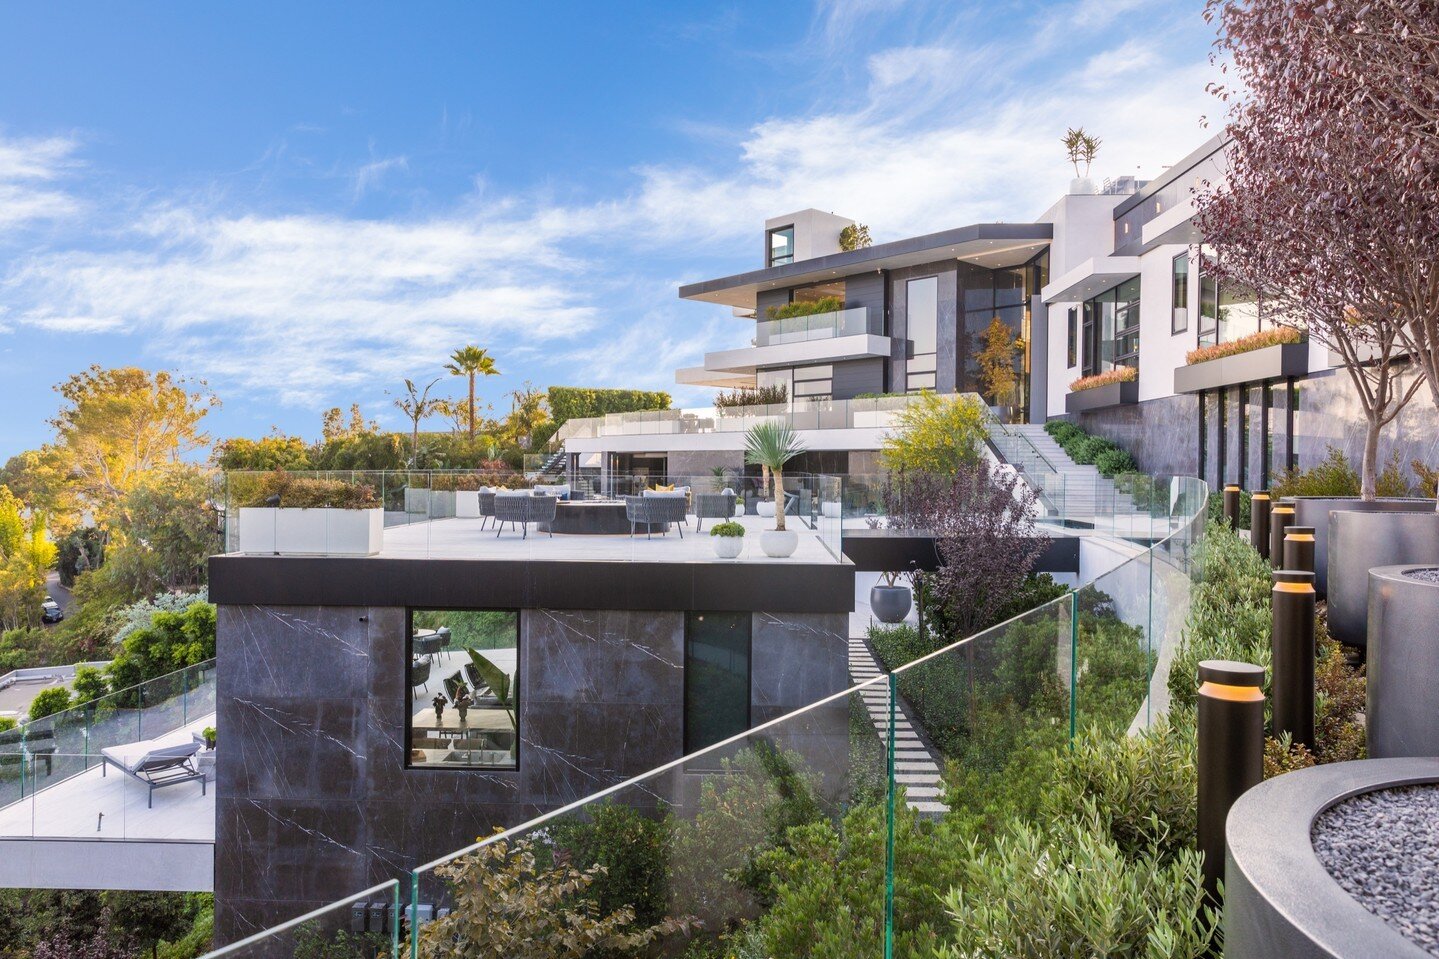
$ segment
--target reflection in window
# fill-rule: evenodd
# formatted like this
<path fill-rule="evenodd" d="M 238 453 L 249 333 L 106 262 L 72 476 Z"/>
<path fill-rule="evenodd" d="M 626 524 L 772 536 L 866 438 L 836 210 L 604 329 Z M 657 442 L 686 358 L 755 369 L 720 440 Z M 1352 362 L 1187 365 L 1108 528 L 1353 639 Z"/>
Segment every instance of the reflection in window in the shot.
<path fill-rule="evenodd" d="M 1189 258 L 1187 252 L 1174 257 L 1172 268 L 1172 319 L 1171 330 L 1172 334 L 1184 333 L 1188 327 Z"/>
<path fill-rule="evenodd" d="M 518 612 L 494 610 L 412 610 L 409 657 L 411 709 L 409 766 L 416 767 L 475 767 L 509 769 L 518 768 Z"/>
<path fill-rule="evenodd" d="M 910 349 L 907 371 L 907 390 L 934 389 L 936 364 L 938 311 L 938 277 L 931 276 L 908 281 L 906 296 L 906 326 Z"/>
<path fill-rule="evenodd" d="M 750 727 L 751 614 L 747 612 L 691 612 L 686 614 L 684 686 L 684 750 L 688 754 L 742 733 Z"/>
<path fill-rule="evenodd" d="M 1067 366 L 1072 368 L 1077 364 L 1078 340 L 1078 315 L 1079 311 L 1077 307 L 1070 307 L 1068 311 L 1068 332 L 1067 355 Z"/>
<path fill-rule="evenodd" d="M 1092 375 L 1105 372 L 1117 366 L 1138 367 L 1139 343 L 1140 283 L 1138 278 L 1134 278 L 1084 303 L 1084 375 Z"/>
<path fill-rule="evenodd" d="M 789 226 L 769 231 L 768 266 L 777 266 L 794 262 L 794 226 Z"/>

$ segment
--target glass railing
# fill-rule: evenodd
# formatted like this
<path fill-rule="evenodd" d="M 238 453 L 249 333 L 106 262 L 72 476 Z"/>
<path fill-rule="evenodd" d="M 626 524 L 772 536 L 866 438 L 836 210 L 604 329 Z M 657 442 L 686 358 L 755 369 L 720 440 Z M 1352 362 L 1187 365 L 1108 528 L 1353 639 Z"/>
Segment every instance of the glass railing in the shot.
<path fill-rule="evenodd" d="M 13 804 L 30 798 L 47 790 L 100 767 L 104 749 L 148 742 L 169 746 L 189 741 L 214 722 L 216 672 L 214 659 L 106 695 L 96 700 L 30 722 L 0 734 L 0 808 L 1 815 Z"/>
<path fill-rule="evenodd" d="M 754 345 L 759 347 L 862 334 L 879 334 L 881 330 L 878 323 L 871 319 L 871 310 L 867 307 L 855 307 L 831 312 L 758 321 Z"/>
<path fill-rule="evenodd" d="M 561 443 L 569 439 L 590 439 L 611 436 L 688 434 L 743 432 L 759 422 L 780 420 L 799 430 L 867 428 L 885 429 L 893 425 L 894 414 L 913 402 L 912 396 L 883 396 L 843 400 L 797 399 L 788 403 L 733 407 L 709 407 L 608 414 L 601 417 L 568 420 L 556 435 L 555 441 Z"/>
<path fill-rule="evenodd" d="M 803 709 L 778 716 L 753 706 L 752 728 L 589 796 L 560 791 L 549 798 L 561 807 L 415 868 L 403 879 L 407 918 L 395 955 L 447 959 L 455 955 L 539 955 L 547 943 L 581 936 L 588 954 L 803 956 L 822 938 L 855 955 L 926 956 L 952 921 L 941 898 L 958 874 L 939 861 L 990 830 L 989 803 L 1081 734 L 1117 737 L 1149 725 L 1167 709 L 1166 674 L 1187 611 L 1193 578 L 1192 549 L 1203 529 L 1209 489 L 1198 479 L 1181 477 L 1170 531 L 1081 588 L 961 641 L 947 643 L 947 621 L 932 608 L 921 622 L 874 628 L 849 651 L 850 685 L 831 690 Z M 289 926 L 247 942 L 257 955 L 296 955 Z M 852 483 L 847 494 L 859 509 L 860 484 Z M 543 747 L 534 744 L 531 761 L 544 762 Z"/>
<path fill-rule="evenodd" d="M 208 955 L 233 959 L 275 959 L 279 957 L 304 957 L 308 959 L 374 959 L 386 956 L 395 959 L 400 955 L 407 919 L 405 891 L 397 880 L 391 880 L 296 917 L 282 924 L 230 944 Z"/>
<path fill-rule="evenodd" d="M 732 517 L 747 529 L 738 562 L 774 560 L 760 549 L 760 533 L 774 527 L 775 499 L 774 485 L 736 471 L 699 474 L 619 473 L 583 469 L 552 483 L 518 473 L 490 474 L 468 471 L 339 471 L 291 473 L 292 480 L 315 480 L 351 487 L 369 487 L 370 509 L 288 510 L 265 505 L 268 473 L 244 471 L 227 472 L 222 496 L 225 552 L 258 555 L 388 556 L 406 558 L 479 558 L 688 562 L 720 559 L 708 535 L 715 522 Z M 794 473 L 783 476 L 786 527 L 800 533 L 797 549 L 785 561 L 836 562 L 841 555 L 843 477 Z M 497 507 L 482 492 L 497 491 L 560 496 L 553 518 L 543 509 L 525 522 L 496 522 Z M 648 524 L 634 523 L 623 498 L 662 491 L 669 486 L 684 499 L 683 518 Z M 723 516 L 715 499 L 726 489 L 734 495 L 733 514 Z"/>

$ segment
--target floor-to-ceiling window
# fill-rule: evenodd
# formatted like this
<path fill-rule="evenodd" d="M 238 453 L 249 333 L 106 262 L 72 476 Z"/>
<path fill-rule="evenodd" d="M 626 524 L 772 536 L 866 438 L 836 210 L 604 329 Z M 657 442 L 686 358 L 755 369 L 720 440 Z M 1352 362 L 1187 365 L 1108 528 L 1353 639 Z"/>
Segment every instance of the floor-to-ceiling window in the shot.
<path fill-rule="evenodd" d="M 794 228 L 793 225 L 770 230 L 768 234 L 768 255 L 767 266 L 772 267 L 787 264 L 793 262 L 794 256 Z"/>
<path fill-rule="evenodd" d="M 992 269 L 960 261 L 958 275 L 961 317 L 957 347 L 956 387 L 960 392 L 976 392 L 1008 418 L 1022 421 L 1028 417 L 1031 323 L 1030 300 L 1047 280 L 1048 251 L 1021 265 Z M 1071 356 L 1076 348 L 1071 334 Z M 1077 326 L 1077 315 L 1070 320 Z"/>
<path fill-rule="evenodd" d="M 1230 342 L 1259 331 L 1264 327 L 1259 298 L 1252 289 L 1232 281 L 1222 281 L 1215 275 L 1212 265 L 1216 254 L 1213 248 L 1201 247 L 1200 267 L 1198 345 L 1206 346 Z"/>
<path fill-rule="evenodd" d="M 1178 334 L 1188 330 L 1189 262 L 1189 254 L 1185 252 L 1176 256 L 1172 262 L 1171 297 L 1171 334 Z"/>
<path fill-rule="evenodd" d="M 685 623 L 684 703 L 684 751 L 691 753 L 744 732 L 750 725 L 751 614 L 747 612 L 688 612 Z"/>
<path fill-rule="evenodd" d="M 1105 372 L 1117 366 L 1138 367 L 1140 338 L 1140 280 L 1136 277 L 1083 303 L 1085 340 L 1083 347 L 1085 375 L 1093 375 Z"/>
<path fill-rule="evenodd" d="M 926 389 L 933 390 L 936 385 L 938 330 L 938 277 L 932 276 L 909 280 L 906 286 L 906 326 L 909 343 L 906 368 L 907 389 L 911 392 Z"/>

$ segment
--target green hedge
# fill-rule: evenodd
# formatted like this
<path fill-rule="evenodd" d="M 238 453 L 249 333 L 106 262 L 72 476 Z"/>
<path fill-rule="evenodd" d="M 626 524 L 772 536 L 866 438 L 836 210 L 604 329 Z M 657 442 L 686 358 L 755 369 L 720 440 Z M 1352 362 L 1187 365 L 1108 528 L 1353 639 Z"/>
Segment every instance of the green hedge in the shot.
<path fill-rule="evenodd" d="M 1090 434 L 1070 421 L 1056 420 L 1045 424 L 1045 430 L 1074 462 L 1081 465 L 1094 465 L 1103 476 L 1112 478 L 1116 475 L 1139 472 L 1139 465 L 1128 452 L 1106 438 Z"/>
<path fill-rule="evenodd" d="M 570 419 L 594 417 L 610 413 L 669 409 L 672 401 L 669 393 L 662 391 L 645 391 L 641 390 L 550 386 L 547 392 L 549 409 L 552 420 L 558 426 Z"/>

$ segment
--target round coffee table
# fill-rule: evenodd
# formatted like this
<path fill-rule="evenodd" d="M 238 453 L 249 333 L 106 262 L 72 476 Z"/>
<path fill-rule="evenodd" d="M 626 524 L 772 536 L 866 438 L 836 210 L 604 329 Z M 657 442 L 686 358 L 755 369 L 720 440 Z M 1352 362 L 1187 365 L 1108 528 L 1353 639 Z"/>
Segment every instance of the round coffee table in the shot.
<path fill-rule="evenodd" d="M 591 500 L 562 501 L 557 504 L 555 518 L 552 523 L 541 523 L 537 525 L 540 531 L 563 535 L 627 535 L 631 533 L 631 525 L 626 515 L 625 503 L 621 501 Z M 665 524 L 636 523 L 634 527 L 636 533 L 663 532 Z"/>

